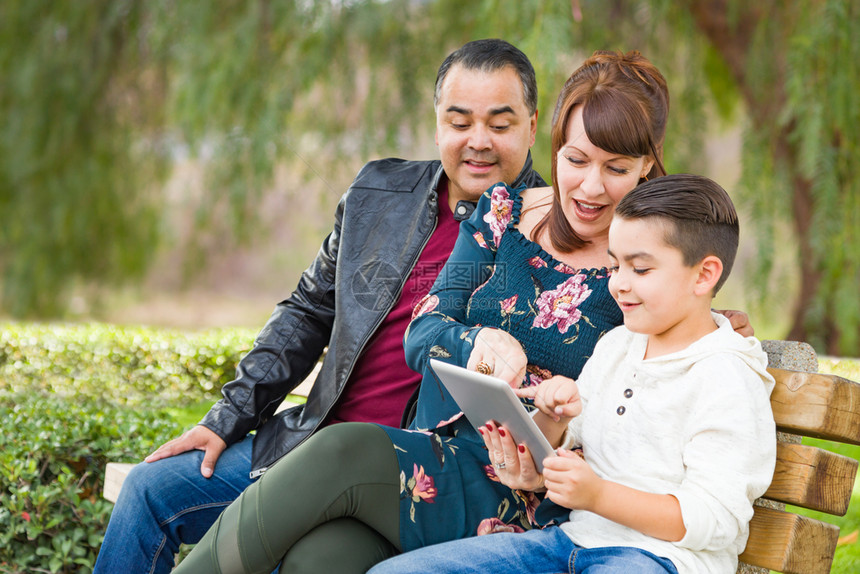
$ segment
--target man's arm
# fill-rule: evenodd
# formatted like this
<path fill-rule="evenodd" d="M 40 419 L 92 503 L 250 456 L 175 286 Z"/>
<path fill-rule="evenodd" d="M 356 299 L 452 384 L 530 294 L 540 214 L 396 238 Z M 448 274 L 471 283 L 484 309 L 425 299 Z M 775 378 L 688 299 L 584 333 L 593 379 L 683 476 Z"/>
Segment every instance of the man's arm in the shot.
<path fill-rule="evenodd" d="M 218 458 L 227 446 L 243 438 L 249 431 L 259 427 L 273 414 L 286 395 L 310 373 L 329 341 L 335 313 L 335 275 L 345 197 L 339 203 L 336 211 L 334 229 L 324 241 L 314 261 L 303 273 L 297 287 L 289 298 L 279 303 L 257 337 L 253 348 L 238 364 L 236 378 L 222 387 L 223 398 L 215 403 L 199 424 L 179 437 L 166 443 L 144 460 L 150 462 L 192 450 L 201 450 L 205 452 L 201 473 L 207 477 L 211 476 Z"/>
<path fill-rule="evenodd" d="M 238 364 L 236 379 L 222 387 L 223 398 L 214 405 L 199 423 L 222 437 L 228 445 L 242 439 L 248 432 L 261 426 L 275 411 L 286 395 L 311 372 L 329 341 L 335 314 L 335 275 L 343 207 L 343 199 L 337 209 L 335 228 L 324 241 L 314 261 L 303 273 L 297 287 L 289 298 L 279 303 L 266 324 L 258 335 L 253 348 Z"/>

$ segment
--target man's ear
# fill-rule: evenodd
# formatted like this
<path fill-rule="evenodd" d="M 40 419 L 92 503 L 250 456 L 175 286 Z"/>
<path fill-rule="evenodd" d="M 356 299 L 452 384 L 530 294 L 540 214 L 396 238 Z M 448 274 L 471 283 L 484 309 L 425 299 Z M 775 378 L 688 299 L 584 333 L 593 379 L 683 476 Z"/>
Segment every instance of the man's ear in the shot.
<path fill-rule="evenodd" d="M 532 116 L 530 120 L 530 140 L 529 149 L 535 144 L 537 127 L 538 111 L 539 110 L 535 110 L 535 112 Z"/>
<path fill-rule="evenodd" d="M 722 276 L 723 268 L 722 262 L 717 256 L 709 255 L 704 258 L 698 265 L 698 274 L 695 285 L 694 291 L 696 295 L 704 296 L 705 295 L 713 295 L 714 288 Z"/>

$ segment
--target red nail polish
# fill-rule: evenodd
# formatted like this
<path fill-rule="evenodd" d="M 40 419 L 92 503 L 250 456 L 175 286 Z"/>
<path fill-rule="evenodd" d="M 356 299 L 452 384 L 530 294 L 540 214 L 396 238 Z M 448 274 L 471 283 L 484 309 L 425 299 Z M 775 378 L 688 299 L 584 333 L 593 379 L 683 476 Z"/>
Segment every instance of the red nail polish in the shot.
<path fill-rule="evenodd" d="M 504 430 L 505 429 L 499 428 L 499 432 L 500 436 L 505 437 L 506 435 L 506 434 Z"/>
<path fill-rule="evenodd" d="M 479 427 L 478 430 L 481 435 L 485 434 L 484 433 L 484 432 L 483 428 Z"/>
<path fill-rule="evenodd" d="M 518 445 L 518 449 L 520 453 L 525 453 L 525 446 L 521 444 L 522 445 Z"/>
<path fill-rule="evenodd" d="M 487 429 L 491 432 L 493 431 L 493 425 L 491 423 L 487 423 L 486 425 Z"/>

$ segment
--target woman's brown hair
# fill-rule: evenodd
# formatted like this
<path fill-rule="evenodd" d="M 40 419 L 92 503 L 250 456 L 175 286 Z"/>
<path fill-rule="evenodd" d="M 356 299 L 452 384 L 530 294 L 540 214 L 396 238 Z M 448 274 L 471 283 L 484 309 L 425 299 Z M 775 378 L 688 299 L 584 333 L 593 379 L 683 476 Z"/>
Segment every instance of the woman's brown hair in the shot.
<path fill-rule="evenodd" d="M 663 145 L 669 106 L 669 98 L 666 80 L 657 68 L 637 51 L 628 52 L 596 51 L 566 82 L 558 98 L 552 119 L 551 138 L 552 147 L 551 168 L 554 199 L 549 212 L 534 228 L 532 237 L 537 238 L 547 231 L 554 248 L 567 254 L 587 244 L 570 226 L 561 207 L 557 178 L 558 152 L 566 142 L 568 124 L 574 107 L 583 105 L 583 121 L 586 134 L 592 144 L 608 152 L 637 158 L 646 156 L 655 160 L 651 170 L 642 181 L 666 174 L 662 163 Z"/>

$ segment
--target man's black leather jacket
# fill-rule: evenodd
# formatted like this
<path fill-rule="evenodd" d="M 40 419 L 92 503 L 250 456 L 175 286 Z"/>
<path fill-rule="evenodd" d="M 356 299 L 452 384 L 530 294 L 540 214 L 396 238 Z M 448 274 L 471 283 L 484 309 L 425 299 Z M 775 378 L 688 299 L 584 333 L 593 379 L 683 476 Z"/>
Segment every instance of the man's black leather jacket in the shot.
<path fill-rule="evenodd" d="M 222 396 L 200 422 L 231 445 L 255 429 L 251 477 L 257 476 L 315 431 L 338 399 L 362 350 L 394 304 L 406 280 L 435 228 L 438 210 L 436 189 L 443 172 L 440 161 L 409 161 L 398 159 L 386 159 L 367 163 L 337 205 L 334 230 L 325 239 L 314 261 L 303 273 L 297 287 L 287 300 L 280 302 L 256 339 L 253 349 L 237 365 L 237 378 L 223 387 Z M 329 347 L 305 405 L 274 413 L 286 395 L 309 375 L 325 348 Z M 514 185 L 532 187 L 547 185 L 532 167 L 530 154 Z M 475 204 L 459 202 L 454 216 L 459 220 L 467 219 Z"/>

